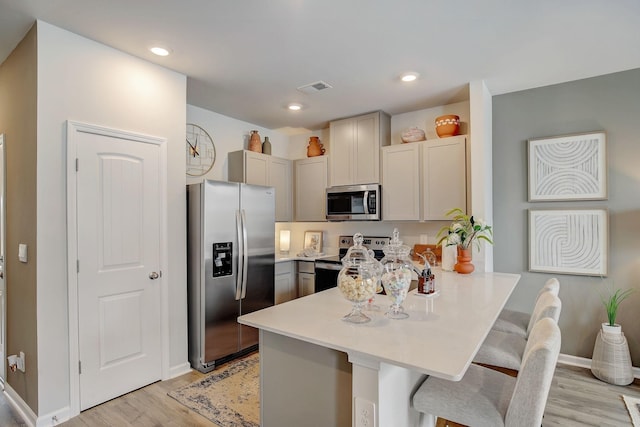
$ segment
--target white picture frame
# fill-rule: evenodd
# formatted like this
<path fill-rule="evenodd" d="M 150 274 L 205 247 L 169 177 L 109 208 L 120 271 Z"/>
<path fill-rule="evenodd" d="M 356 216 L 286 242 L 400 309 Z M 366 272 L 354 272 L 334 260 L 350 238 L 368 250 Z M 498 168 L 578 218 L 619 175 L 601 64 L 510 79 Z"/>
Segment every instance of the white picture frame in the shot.
<path fill-rule="evenodd" d="M 604 132 L 586 133 L 528 140 L 528 198 L 529 202 L 544 201 L 601 200 L 607 200 L 607 177 L 606 136 Z"/>
<path fill-rule="evenodd" d="M 305 231 L 304 240 L 304 250 L 310 249 L 311 250 L 318 254 L 322 253 L 323 235 L 322 231 Z"/>
<path fill-rule="evenodd" d="M 545 272 L 578 275 L 606 276 L 608 267 L 608 211 L 604 209 L 529 209 L 529 271 L 536 272 Z"/>

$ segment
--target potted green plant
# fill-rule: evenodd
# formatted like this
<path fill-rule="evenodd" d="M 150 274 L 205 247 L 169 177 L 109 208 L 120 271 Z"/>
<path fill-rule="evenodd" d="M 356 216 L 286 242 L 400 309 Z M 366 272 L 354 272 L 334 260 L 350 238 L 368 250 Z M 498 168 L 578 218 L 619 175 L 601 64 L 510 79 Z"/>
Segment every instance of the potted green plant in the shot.
<path fill-rule="evenodd" d="M 595 377 L 606 382 L 617 385 L 628 385 L 633 381 L 634 377 L 632 369 L 632 364 L 628 344 L 620 325 L 616 323 L 616 319 L 619 307 L 622 301 L 629 297 L 633 289 L 622 290 L 620 289 L 612 289 L 605 295 L 601 294 L 601 299 L 607 313 L 608 321 L 602 324 L 601 328 L 596 337 L 591 363 L 591 370 Z"/>
<path fill-rule="evenodd" d="M 621 326 L 616 323 L 617 312 L 622 301 L 629 297 L 633 290 L 633 289 L 622 290 L 620 289 L 616 289 L 609 292 L 608 296 L 601 295 L 601 299 L 607 313 L 608 322 L 602 324 L 603 332 L 619 334 L 621 333 Z"/>
<path fill-rule="evenodd" d="M 466 274 L 470 273 L 475 269 L 471 263 L 472 248 L 474 244 L 479 248 L 479 241 L 483 240 L 493 245 L 492 236 L 492 228 L 481 219 L 477 219 L 472 215 L 467 215 L 461 208 L 454 208 L 447 212 L 446 216 L 451 217 L 452 221 L 450 225 L 441 227 L 437 235 L 438 241 L 436 245 L 457 246 L 458 254 L 458 261 L 454 267 L 456 272 Z"/>

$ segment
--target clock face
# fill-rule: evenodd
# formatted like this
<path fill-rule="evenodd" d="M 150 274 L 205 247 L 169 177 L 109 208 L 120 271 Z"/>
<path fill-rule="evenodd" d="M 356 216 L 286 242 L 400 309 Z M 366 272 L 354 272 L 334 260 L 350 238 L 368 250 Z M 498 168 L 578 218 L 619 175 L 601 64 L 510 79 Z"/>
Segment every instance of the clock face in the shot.
<path fill-rule="evenodd" d="M 204 129 L 197 125 L 188 123 L 186 126 L 186 143 L 185 147 L 186 153 L 186 174 L 192 176 L 200 176 L 205 174 L 211 170 L 215 161 L 216 153 L 212 138 Z"/>

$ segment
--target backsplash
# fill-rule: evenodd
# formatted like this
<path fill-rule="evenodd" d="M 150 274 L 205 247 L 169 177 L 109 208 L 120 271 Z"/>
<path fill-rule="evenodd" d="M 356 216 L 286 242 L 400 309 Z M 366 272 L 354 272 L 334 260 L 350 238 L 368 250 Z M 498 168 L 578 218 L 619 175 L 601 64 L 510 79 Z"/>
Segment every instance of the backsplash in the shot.
<path fill-rule="evenodd" d="M 303 249 L 305 231 L 322 231 L 323 237 L 323 252 L 327 254 L 338 254 L 338 238 L 342 235 L 352 235 L 359 232 L 366 236 L 378 236 L 391 237 L 394 228 L 398 228 L 401 240 L 407 245 L 412 246 L 419 243 L 436 244 L 436 235 L 442 226 L 448 224 L 448 221 L 410 222 L 375 221 L 354 221 L 350 222 L 306 222 L 276 223 L 275 229 L 276 243 L 276 252 L 279 252 L 279 230 L 291 230 L 290 247 L 290 254 L 295 255 Z"/>

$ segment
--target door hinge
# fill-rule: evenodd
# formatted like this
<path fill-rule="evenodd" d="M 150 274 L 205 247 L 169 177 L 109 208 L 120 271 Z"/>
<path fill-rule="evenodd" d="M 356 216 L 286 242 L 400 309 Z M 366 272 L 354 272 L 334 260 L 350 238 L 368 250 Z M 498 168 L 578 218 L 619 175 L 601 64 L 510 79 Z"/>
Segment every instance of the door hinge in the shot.
<path fill-rule="evenodd" d="M 75 160 L 75 167 L 76 173 L 79 169 L 79 160 L 77 157 Z"/>
<path fill-rule="evenodd" d="M 83 373 L 81 371 L 81 361 L 79 361 L 79 374 Z"/>
<path fill-rule="evenodd" d="M 76 263 L 77 265 L 77 273 L 79 273 L 79 261 L 78 259 Z"/>

